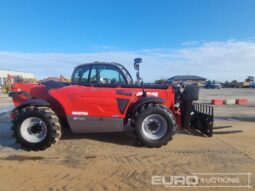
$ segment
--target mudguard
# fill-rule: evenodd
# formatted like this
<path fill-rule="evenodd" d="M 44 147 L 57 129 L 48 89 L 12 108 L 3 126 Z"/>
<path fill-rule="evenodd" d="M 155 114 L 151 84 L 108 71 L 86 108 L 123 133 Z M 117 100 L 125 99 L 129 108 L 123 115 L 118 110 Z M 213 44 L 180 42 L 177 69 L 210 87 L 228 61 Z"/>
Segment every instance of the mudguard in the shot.
<path fill-rule="evenodd" d="M 25 91 L 11 91 L 13 92 L 9 92 L 8 95 L 10 97 L 14 98 L 18 96 L 24 96 L 28 98 L 29 99 L 31 99 L 32 98 L 30 94 Z"/>
<path fill-rule="evenodd" d="M 24 102 L 15 108 L 14 107 L 13 111 L 18 110 L 19 110 L 28 106 L 45 106 L 49 107 L 50 105 L 50 103 L 44 100 L 40 99 L 31 99 L 29 100 Z"/>
<path fill-rule="evenodd" d="M 165 102 L 167 102 L 163 99 L 158 97 L 144 97 L 142 98 L 131 106 L 128 110 L 129 115 L 130 114 L 135 113 L 135 111 L 141 107 L 143 105 L 149 103 L 161 103 L 161 104 Z"/>

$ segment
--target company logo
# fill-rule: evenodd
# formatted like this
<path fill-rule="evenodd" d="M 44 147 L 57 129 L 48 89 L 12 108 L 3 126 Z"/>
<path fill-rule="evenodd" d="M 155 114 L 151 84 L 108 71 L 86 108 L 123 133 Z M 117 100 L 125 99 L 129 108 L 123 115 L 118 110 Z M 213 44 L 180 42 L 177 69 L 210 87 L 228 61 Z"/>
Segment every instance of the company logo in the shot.
<path fill-rule="evenodd" d="M 88 114 L 88 112 L 74 111 L 72 111 L 72 115 L 74 115 L 87 116 Z"/>
<path fill-rule="evenodd" d="M 146 92 L 146 94 L 151 96 L 158 97 L 158 92 Z M 142 96 L 143 94 L 143 92 L 138 92 L 137 91 L 136 96 Z"/>
<path fill-rule="evenodd" d="M 199 182 L 198 176 L 152 176 L 152 184 L 155 185 L 162 185 L 166 187 L 174 187 L 180 185 L 185 186 L 197 186 Z"/>
<path fill-rule="evenodd" d="M 151 184 L 156 186 L 171 187 L 226 187 L 231 188 L 235 187 L 240 188 L 251 188 L 251 173 L 192 173 L 192 175 L 186 176 L 161 176 L 157 175 L 151 177 Z"/>

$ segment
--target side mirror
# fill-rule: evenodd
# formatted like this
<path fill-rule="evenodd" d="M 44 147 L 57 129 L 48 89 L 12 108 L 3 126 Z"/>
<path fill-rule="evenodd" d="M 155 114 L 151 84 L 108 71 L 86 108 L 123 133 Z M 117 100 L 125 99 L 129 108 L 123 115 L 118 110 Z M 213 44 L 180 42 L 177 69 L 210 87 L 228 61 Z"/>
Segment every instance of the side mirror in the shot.
<path fill-rule="evenodd" d="M 140 78 L 139 69 L 139 64 L 142 63 L 142 59 L 140 58 L 135 58 L 134 61 L 134 69 L 138 71 L 136 72 L 137 82 L 135 83 L 140 84 L 142 79 Z"/>
<path fill-rule="evenodd" d="M 135 58 L 134 61 L 134 66 L 135 70 L 139 70 L 139 63 L 142 63 L 142 59 L 140 58 Z"/>

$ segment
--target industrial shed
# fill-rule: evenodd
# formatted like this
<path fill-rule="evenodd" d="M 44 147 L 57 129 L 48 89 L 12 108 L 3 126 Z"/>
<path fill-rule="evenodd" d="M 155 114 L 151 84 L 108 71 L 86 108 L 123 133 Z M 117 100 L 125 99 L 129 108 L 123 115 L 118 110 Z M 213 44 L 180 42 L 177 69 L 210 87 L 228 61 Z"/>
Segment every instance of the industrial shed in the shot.
<path fill-rule="evenodd" d="M 16 77 L 16 76 L 20 76 L 24 79 L 30 80 L 31 79 L 35 79 L 35 75 L 33 73 L 25 72 L 16 71 L 8 70 L 1 70 L 0 68 L 0 85 L 3 85 L 4 83 L 7 79 L 8 75 Z"/>
<path fill-rule="evenodd" d="M 200 86 L 204 86 L 206 82 L 207 79 L 203 77 L 192 75 L 178 75 L 173 77 L 172 77 L 167 80 L 167 82 L 168 82 L 172 84 L 198 84 Z"/>

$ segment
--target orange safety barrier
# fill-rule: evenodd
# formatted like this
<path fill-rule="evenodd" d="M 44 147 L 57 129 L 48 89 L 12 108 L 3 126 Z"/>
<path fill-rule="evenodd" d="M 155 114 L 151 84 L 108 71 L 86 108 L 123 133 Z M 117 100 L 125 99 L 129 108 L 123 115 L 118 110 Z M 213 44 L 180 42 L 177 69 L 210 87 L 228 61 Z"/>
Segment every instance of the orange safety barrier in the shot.
<path fill-rule="evenodd" d="M 247 105 L 248 104 L 248 100 L 246 99 L 236 99 L 235 102 L 235 104 L 240 105 Z"/>
<path fill-rule="evenodd" d="M 224 100 L 222 99 L 212 99 L 211 102 L 212 105 L 223 105 L 224 104 Z"/>

